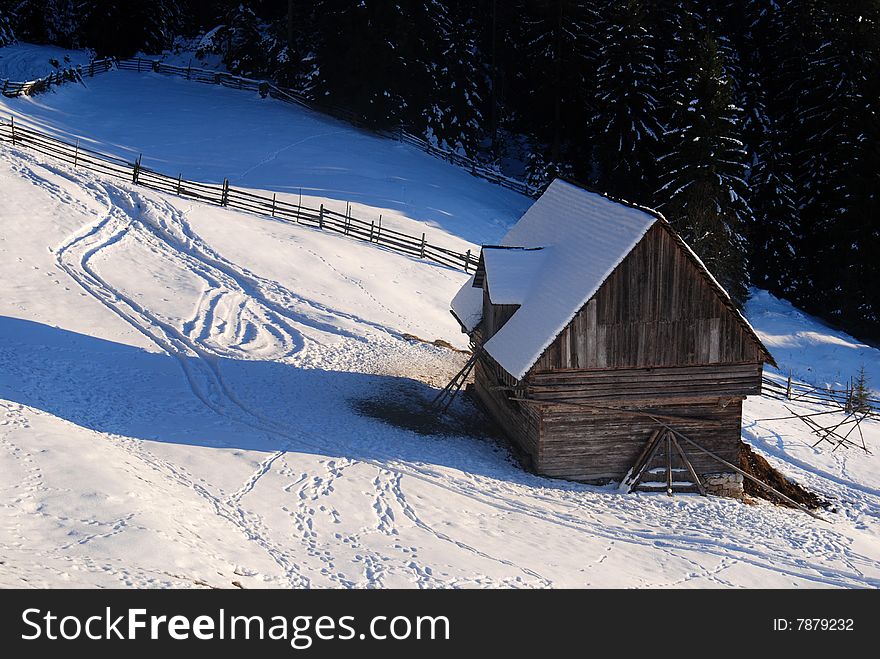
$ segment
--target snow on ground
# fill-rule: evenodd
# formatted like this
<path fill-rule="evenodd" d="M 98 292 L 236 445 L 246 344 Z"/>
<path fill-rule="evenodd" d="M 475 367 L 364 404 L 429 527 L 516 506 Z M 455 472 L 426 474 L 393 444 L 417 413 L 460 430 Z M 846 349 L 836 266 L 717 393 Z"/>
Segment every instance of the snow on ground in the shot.
<path fill-rule="evenodd" d="M 799 422 L 764 420 L 787 414 L 780 401 L 754 397 L 746 404 L 743 435 L 776 465 L 833 501 L 825 523 L 789 509 L 695 496 L 635 495 L 529 475 L 496 442 L 474 433 L 419 434 L 358 413 L 358 402 L 370 398 L 408 402 L 428 399 L 464 361 L 460 353 L 402 339 L 402 333 L 462 342 L 447 303 L 467 276 L 336 236 L 117 184 L 6 146 L 0 148 L 0 586 L 437 587 L 880 586 L 879 423 L 865 423 L 866 440 L 874 454 L 813 449 Z M 759 292 L 748 314 L 763 338 L 808 332 L 836 336 L 804 315 L 779 318 L 779 305 Z M 421 184 L 412 188 L 405 212 L 443 203 L 445 195 Z M 812 364 L 814 348 L 777 355 L 783 370 Z M 365 186 L 370 170 L 335 176 L 333 188 Z M 434 166 L 428 156 L 406 153 L 419 177 Z M 112 73 L 103 79 L 127 92 L 129 83 Z M 467 419 L 476 413 L 462 400 L 455 413 Z M 169 154 L 186 154 L 166 132 Z M 403 149 L 377 142 L 377 155 Z M 123 119 L 110 107 L 103 125 Z M 474 228 L 497 239 L 502 228 Z M 354 147 L 334 154 L 342 164 Z M 452 187 L 457 173 L 438 177 Z M 875 365 L 877 352 L 862 353 Z"/>
<path fill-rule="evenodd" d="M 858 376 L 860 368 L 864 367 L 869 386 L 880 392 L 880 350 L 857 340 L 843 332 L 829 327 L 820 320 L 801 311 L 786 301 L 777 298 L 766 291 L 754 290 L 745 310 L 753 325 L 760 329 L 761 338 L 780 365 L 780 373 L 786 376 L 791 372 L 794 378 L 817 386 L 840 389 L 844 389 Z"/>
<path fill-rule="evenodd" d="M 55 72 L 59 68 L 63 69 L 78 65 L 87 65 L 94 55 L 88 50 L 71 50 L 54 46 L 27 44 L 20 41 L 12 45 L 0 48 L 0 80 L 7 79 L 18 82 L 34 80 Z"/>

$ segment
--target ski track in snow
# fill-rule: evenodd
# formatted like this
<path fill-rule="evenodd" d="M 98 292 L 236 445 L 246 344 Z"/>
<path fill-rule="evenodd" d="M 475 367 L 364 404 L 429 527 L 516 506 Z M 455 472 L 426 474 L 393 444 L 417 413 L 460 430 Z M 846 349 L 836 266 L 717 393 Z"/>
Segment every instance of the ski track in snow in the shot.
<path fill-rule="evenodd" d="M 674 560 L 690 562 L 693 569 L 677 580 L 644 585 L 679 585 L 698 579 L 720 586 L 735 585 L 720 575 L 735 565 L 755 566 L 819 585 L 878 587 L 880 581 L 862 569 L 873 561 L 851 549 L 849 540 L 831 526 L 797 524 L 789 511 L 731 505 L 701 507 L 703 535 L 679 526 L 682 518 L 666 515 L 668 528 L 636 521 L 651 514 L 663 521 L 666 501 L 650 497 L 621 497 L 576 484 L 562 485 L 529 475 L 518 482 L 400 460 L 376 448 L 376 459 L 334 457 L 320 460 L 324 474 L 298 470 L 286 460 L 290 452 L 304 447 L 324 456 L 338 456 L 346 447 L 295 426 L 295 420 L 273 417 L 243 401 L 221 371 L 221 359 L 253 359 L 303 363 L 311 350 L 321 352 L 323 337 L 330 335 L 361 343 L 398 334 L 394 330 L 310 301 L 223 258 L 196 234 L 181 211 L 157 195 L 140 193 L 89 175 L 41 164 L 33 158 L 20 156 L 11 161 L 18 172 L 61 200 L 95 216 L 94 221 L 73 233 L 53 250 L 58 266 L 82 289 L 177 361 L 193 395 L 210 410 L 258 436 L 269 438 L 282 448 L 266 455 L 236 491 L 226 495 L 179 465 L 156 455 L 140 440 L 110 434 L 113 444 L 173 486 L 191 490 L 220 518 L 275 562 L 289 587 L 313 587 L 316 571 L 327 585 L 346 587 L 383 587 L 394 574 L 406 573 L 413 586 L 474 585 L 552 586 L 555 582 L 540 570 L 502 557 L 432 526 L 405 492 L 408 478 L 430 485 L 439 496 L 461 497 L 504 517 L 528 519 L 603 540 L 608 545 L 597 564 L 625 546 L 649 548 Z M 101 275 L 100 258 L 124 242 L 154 254 L 202 281 L 202 291 L 191 317 L 179 326 Z M 317 523 L 334 525 L 341 513 L 327 502 L 338 480 L 357 466 L 372 468 L 373 523 L 345 536 L 322 537 Z M 501 581 L 480 573 L 448 580 L 415 558 L 417 550 L 406 543 L 403 523 L 480 563 L 494 563 L 511 576 Z M 268 477 L 284 479 L 291 500 L 282 508 L 300 545 L 292 547 L 280 544 L 268 522 L 247 501 Z M 23 407 L 2 402 L 5 418 L 0 427 L 0 440 L 6 452 L 25 467 L 27 475 L 17 488 L 30 496 L 44 487 L 31 455 L 13 443 L 4 427 L 28 423 Z M 115 570 L 123 584 L 179 585 L 187 580 L 175 574 L 128 573 L 120 567 L 65 557 L 88 570 Z M 85 521 L 98 527 L 93 534 L 76 540 L 79 545 L 122 533 L 138 522 L 131 515 L 101 522 Z M 728 526 L 740 522 L 749 524 L 765 544 L 748 546 L 726 536 Z M 352 575 L 353 564 L 339 565 L 331 548 L 341 541 L 354 551 L 359 574 Z M 389 313 L 402 318 L 313 250 L 307 251 Z M 51 180 L 58 176 L 86 191 L 92 203 L 86 205 Z M 854 484 L 786 457 L 788 461 L 834 484 L 853 488 Z M 393 556 L 366 543 L 374 533 L 395 539 Z M 880 491 L 862 486 L 874 516 L 880 508 Z M 696 553 L 716 559 L 708 566 L 686 557 Z M 791 548 L 809 548 L 812 558 L 809 562 Z M 338 325 L 360 328 L 349 332 Z"/>

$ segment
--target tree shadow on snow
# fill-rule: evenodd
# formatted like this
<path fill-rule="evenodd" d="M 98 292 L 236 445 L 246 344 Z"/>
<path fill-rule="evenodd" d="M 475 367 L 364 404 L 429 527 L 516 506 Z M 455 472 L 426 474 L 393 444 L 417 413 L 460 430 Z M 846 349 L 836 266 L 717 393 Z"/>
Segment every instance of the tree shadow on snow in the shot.
<path fill-rule="evenodd" d="M 586 487 L 539 477 L 522 470 L 506 448 L 495 441 L 493 425 L 462 395 L 444 417 L 429 414 L 426 406 L 439 390 L 413 379 L 317 369 L 304 369 L 275 362 L 222 359 L 211 361 L 171 356 L 30 321 L 0 316 L 0 398 L 36 408 L 85 428 L 146 441 L 203 447 L 263 451 L 287 450 L 324 456 L 434 464 L 516 482 L 567 489 Z"/>

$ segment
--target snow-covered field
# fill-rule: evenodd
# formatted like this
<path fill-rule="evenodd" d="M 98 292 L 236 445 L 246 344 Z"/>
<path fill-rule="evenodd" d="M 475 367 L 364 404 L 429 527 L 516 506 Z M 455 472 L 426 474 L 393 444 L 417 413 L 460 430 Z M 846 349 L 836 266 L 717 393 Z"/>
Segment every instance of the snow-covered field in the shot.
<path fill-rule="evenodd" d="M 336 236 L 178 199 L 109 181 L 3 145 L 0 149 L 0 586 L 485 587 L 665 586 L 874 587 L 880 583 L 880 423 L 863 424 L 871 453 L 814 448 L 802 422 L 764 420 L 788 415 L 780 401 L 755 397 L 745 406 L 744 437 L 777 467 L 834 502 L 823 523 L 790 509 L 695 496 L 635 495 L 528 475 L 493 440 L 473 434 L 418 434 L 357 413 L 364 399 L 425 400 L 463 363 L 463 354 L 403 339 L 403 333 L 464 344 L 447 304 L 467 276 Z M 2 100 L 1 112 L 44 129 L 78 133 L 120 153 L 144 152 L 145 164 L 186 176 L 289 191 L 301 185 L 318 199 L 357 201 L 365 212 L 393 212 L 402 222 L 464 242 L 492 242 L 529 202 L 398 143 L 384 141 L 303 111 L 242 93 L 153 76 L 113 72 L 81 86 L 66 85 L 37 98 Z M 746 311 L 784 371 L 819 384 L 846 381 L 861 364 L 880 383 L 880 352 L 830 329 L 759 290 Z M 466 402 L 459 402 L 457 415 L 474 416 Z M 240 139 L 221 130 L 239 127 Z"/>

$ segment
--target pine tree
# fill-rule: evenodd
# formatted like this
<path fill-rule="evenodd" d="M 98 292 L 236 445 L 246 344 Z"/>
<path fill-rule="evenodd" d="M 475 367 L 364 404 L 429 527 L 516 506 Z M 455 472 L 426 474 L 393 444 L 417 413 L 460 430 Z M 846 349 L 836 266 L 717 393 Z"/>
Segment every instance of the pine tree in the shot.
<path fill-rule="evenodd" d="M 10 44 L 16 40 L 13 32 L 11 23 L 4 7 L 0 4 L 0 47 Z"/>
<path fill-rule="evenodd" d="M 655 195 L 655 205 L 663 212 L 726 288 L 736 303 L 742 304 L 747 297 L 748 281 L 746 247 L 743 231 L 749 222 L 751 212 L 746 199 L 747 156 L 739 134 L 741 111 L 733 102 L 731 84 L 725 72 L 723 59 L 713 35 L 703 30 L 692 32 L 681 43 L 695 46 L 690 55 L 682 58 L 681 76 L 673 99 L 674 105 L 664 139 L 667 151 L 658 161 L 661 170 L 659 187 Z M 701 29 L 689 18 L 682 24 L 688 32 Z"/>
<path fill-rule="evenodd" d="M 429 84 L 423 61 L 413 55 L 419 52 L 419 44 L 428 34 L 413 27 L 421 3 L 409 2 L 389 3 L 378 0 L 364 0 L 354 3 L 338 0 L 321 0 L 316 6 L 316 29 L 320 37 L 316 44 L 316 65 L 321 73 L 314 90 L 319 101 L 352 110 L 371 125 L 384 128 L 396 127 L 412 118 L 412 99 L 424 94 Z"/>
<path fill-rule="evenodd" d="M 316 63 L 315 45 L 316 41 L 315 30 L 315 3 L 304 0 L 287 0 L 285 14 L 277 21 L 276 30 L 277 36 L 270 51 L 268 75 L 281 85 L 292 88 L 307 95 L 312 95 L 316 81 L 320 73 Z"/>
<path fill-rule="evenodd" d="M 222 33 L 218 35 L 224 63 L 232 73 L 248 77 L 260 77 L 265 73 L 268 66 L 267 52 L 270 46 L 265 43 L 261 23 L 254 11 L 243 3 L 232 6 L 225 16 L 225 25 Z"/>
<path fill-rule="evenodd" d="M 19 37 L 30 42 L 55 44 L 64 47 L 75 47 L 79 45 L 77 30 L 78 26 L 77 5 L 76 0 L 8 0 L 9 13 L 15 17 L 15 30 Z"/>
<path fill-rule="evenodd" d="M 753 0 L 744 6 L 734 0 L 724 4 L 725 19 L 730 30 L 737 38 L 736 46 L 742 63 L 739 86 L 740 103 L 744 110 L 742 132 L 748 151 L 753 155 L 749 179 L 750 205 L 753 211 L 752 224 L 748 229 L 751 278 L 755 284 L 783 297 L 789 297 L 798 285 L 801 269 L 794 266 L 801 237 L 800 230 L 799 192 L 795 181 L 794 146 L 787 127 L 792 120 L 786 104 L 787 74 L 783 63 L 791 46 L 789 32 L 780 7 L 774 0 Z"/>
<path fill-rule="evenodd" d="M 478 48 L 479 30 L 476 19 L 476 3 L 463 1 L 450 3 L 433 2 L 426 5 L 436 40 L 435 49 L 426 60 L 426 67 L 431 78 L 431 88 L 424 102 L 425 133 L 439 144 L 470 155 L 476 154 L 484 133 L 484 107 L 490 84 L 488 67 L 483 54 Z"/>
<path fill-rule="evenodd" d="M 799 269 L 806 275 L 793 292 L 793 302 L 869 337 L 880 337 L 880 301 L 876 283 L 880 272 L 875 255 L 880 243 L 878 180 L 880 130 L 877 120 L 880 58 L 877 39 L 880 3 L 864 0 L 854 2 L 805 2 L 788 5 L 786 20 L 796 28 L 787 69 L 791 70 L 789 97 L 793 135 L 800 149 L 795 153 L 796 183 L 801 193 L 799 205 L 803 230 L 797 252 Z"/>
<path fill-rule="evenodd" d="M 601 12 L 604 21 L 596 75 L 596 110 L 590 120 L 594 146 L 593 155 L 598 173 L 596 185 L 604 191 L 629 200 L 648 202 L 655 187 L 654 168 L 661 128 L 658 119 L 657 85 L 660 77 L 657 61 L 657 51 L 648 15 L 641 0 L 628 0 L 624 2 L 610 2 Z"/>
<path fill-rule="evenodd" d="M 506 77 L 510 79 L 508 96 L 519 99 L 515 110 L 518 126 L 533 136 L 544 152 L 540 158 L 550 163 L 588 161 L 589 150 L 585 130 L 592 113 L 592 98 L 587 92 L 594 86 L 591 78 L 595 65 L 597 44 L 590 26 L 598 21 L 594 3 L 587 0 L 517 0 L 512 10 L 517 19 L 508 38 L 517 45 L 514 56 L 508 64 L 515 73 Z"/>
<path fill-rule="evenodd" d="M 871 409 L 870 399 L 871 395 L 870 385 L 865 368 L 864 364 L 862 364 L 853 383 L 851 402 L 853 410 L 857 412 L 865 412 Z"/>
<path fill-rule="evenodd" d="M 79 33 L 81 45 L 94 48 L 99 56 L 108 55 L 122 57 L 128 57 L 138 52 L 157 53 L 171 46 L 175 34 L 182 22 L 177 0 L 140 0 L 137 4 L 120 0 L 82 0 L 77 8 L 80 21 Z"/>

